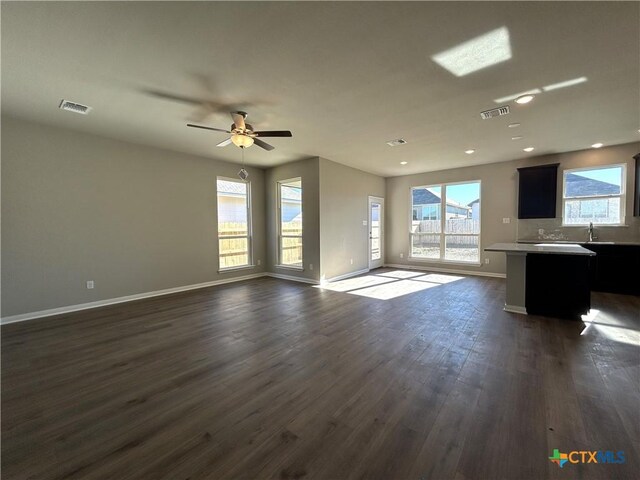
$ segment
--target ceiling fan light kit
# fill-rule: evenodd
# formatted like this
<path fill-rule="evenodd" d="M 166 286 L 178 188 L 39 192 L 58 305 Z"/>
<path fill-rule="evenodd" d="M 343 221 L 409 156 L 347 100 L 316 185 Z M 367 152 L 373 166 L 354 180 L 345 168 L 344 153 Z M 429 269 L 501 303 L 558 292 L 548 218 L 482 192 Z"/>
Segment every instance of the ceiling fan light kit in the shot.
<path fill-rule="evenodd" d="M 247 116 L 247 112 L 230 112 L 234 123 L 231 125 L 230 130 L 227 130 L 193 124 L 187 124 L 188 127 L 198 128 L 202 129 L 222 132 L 231 134 L 231 137 L 224 140 L 216 145 L 218 147 L 224 147 L 232 143 L 242 149 L 247 148 L 254 144 L 268 151 L 272 151 L 275 147 L 261 140 L 257 137 L 292 137 L 291 131 L 254 131 L 252 125 L 244 123 Z"/>
<path fill-rule="evenodd" d="M 243 148 L 247 148 L 254 144 L 254 139 L 248 135 L 244 134 L 234 133 L 231 138 L 232 143 L 238 147 Z"/>

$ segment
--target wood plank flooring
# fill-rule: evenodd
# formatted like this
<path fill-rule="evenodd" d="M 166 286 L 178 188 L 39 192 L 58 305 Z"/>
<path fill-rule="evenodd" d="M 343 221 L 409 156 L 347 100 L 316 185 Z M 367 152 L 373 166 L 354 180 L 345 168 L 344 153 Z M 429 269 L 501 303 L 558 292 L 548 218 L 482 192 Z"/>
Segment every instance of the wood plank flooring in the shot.
<path fill-rule="evenodd" d="M 640 297 L 593 293 L 592 306 L 600 312 L 586 330 L 582 322 L 504 313 L 504 280 L 381 269 L 331 286 L 331 290 L 270 278 L 263 278 L 10 325 L 2 326 L 2 474 L 5 479 L 425 479 L 638 479 L 640 470 Z M 556 465 L 547 460 L 554 450 L 624 450 L 626 464 Z"/>

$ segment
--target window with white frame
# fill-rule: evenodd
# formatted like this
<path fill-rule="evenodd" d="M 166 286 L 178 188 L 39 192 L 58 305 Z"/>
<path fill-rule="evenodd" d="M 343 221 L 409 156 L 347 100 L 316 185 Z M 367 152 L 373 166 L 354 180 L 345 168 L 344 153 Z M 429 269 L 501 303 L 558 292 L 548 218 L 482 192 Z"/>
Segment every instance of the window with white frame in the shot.
<path fill-rule="evenodd" d="M 218 239 L 219 247 L 219 266 L 221 270 L 247 266 L 251 264 L 251 225 L 250 202 L 250 183 L 236 180 L 218 177 L 217 182 Z"/>
<path fill-rule="evenodd" d="M 278 257 L 279 265 L 295 268 L 303 268 L 303 221 L 302 198 L 302 186 L 301 177 L 287 180 L 278 182 L 278 230 L 279 244 Z"/>
<path fill-rule="evenodd" d="M 411 258 L 440 261 L 475 263 L 480 262 L 480 181 L 473 182 L 413 187 L 411 191 L 411 212 L 410 234 Z"/>
<path fill-rule="evenodd" d="M 590 223 L 604 225 L 620 225 L 624 223 L 625 193 L 625 180 L 626 170 L 624 164 L 616 165 L 565 170 L 563 176 L 563 225 L 586 225 Z"/>

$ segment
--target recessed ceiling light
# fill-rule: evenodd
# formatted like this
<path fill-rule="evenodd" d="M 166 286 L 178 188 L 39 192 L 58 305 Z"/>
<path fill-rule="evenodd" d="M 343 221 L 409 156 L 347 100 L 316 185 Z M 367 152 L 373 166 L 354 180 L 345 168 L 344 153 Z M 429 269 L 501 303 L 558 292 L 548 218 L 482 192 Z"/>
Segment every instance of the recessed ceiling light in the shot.
<path fill-rule="evenodd" d="M 495 104 L 496 103 L 502 103 L 509 102 L 518 98 L 525 95 L 534 95 L 542 93 L 540 89 L 538 88 L 534 88 L 536 89 L 532 89 L 524 91 L 514 94 L 503 97 L 498 99 L 494 99 Z"/>
<path fill-rule="evenodd" d="M 596 143 L 592 145 L 592 148 L 601 148 L 603 145 L 603 143 Z"/>
<path fill-rule="evenodd" d="M 510 128 L 515 128 L 520 126 L 522 124 L 518 123 L 512 123 L 507 126 Z"/>
<path fill-rule="evenodd" d="M 510 138 L 513 140 L 519 140 L 523 138 L 522 136 L 515 136 Z"/>
<path fill-rule="evenodd" d="M 524 94 L 526 95 L 522 95 L 515 99 L 515 102 L 519 104 L 526 104 L 530 102 L 534 99 L 535 95 L 531 94 Z"/>
<path fill-rule="evenodd" d="M 468 149 L 470 150 L 466 150 L 465 153 L 468 154 L 472 154 L 476 151 L 473 149 Z"/>
<path fill-rule="evenodd" d="M 432 60 L 456 76 L 460 77 L 490 66 L 499 63 L 509 60 L 512 56 L 508 29 L 505 27 L 501 27 L 432 56 Z"/>
<path fill-rule="evenodd" d="M 528 152 L 530 152 L 534 150 L 534 147 L 527 147 L 523 149 L 523 151 Z"/>
<path fill-rule="evenodd" d="M 405 161 L 401 161 L 400 163 L 401 165 L 405 165 L 409 162 Z"/>

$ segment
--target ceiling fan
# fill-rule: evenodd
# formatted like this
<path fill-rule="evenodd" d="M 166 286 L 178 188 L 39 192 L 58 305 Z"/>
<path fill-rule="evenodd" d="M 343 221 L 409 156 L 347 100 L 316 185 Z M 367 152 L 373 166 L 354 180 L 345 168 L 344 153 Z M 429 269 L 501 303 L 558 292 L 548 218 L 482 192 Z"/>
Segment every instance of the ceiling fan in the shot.
<path fill-rule="evenodd" d="M 261 140 L 260 137 L 292 137 L 291 131 L 254 131 L 253 126 L 244 122 L 247 116 L 246 112 L 239 111 L 237 112 L 230 112 L 234 123 L 231 125 L 230 130 L 221 129 L 193 124 L 187 124 L 188 127 L 198 128 L 231 134 L 231 137 L 215 145 L 218 147 L 223 147 L 232 143 L 241 148 L 247 148 L 254 144 L 268 151 L 272 151 L 275 147 Z"/>

